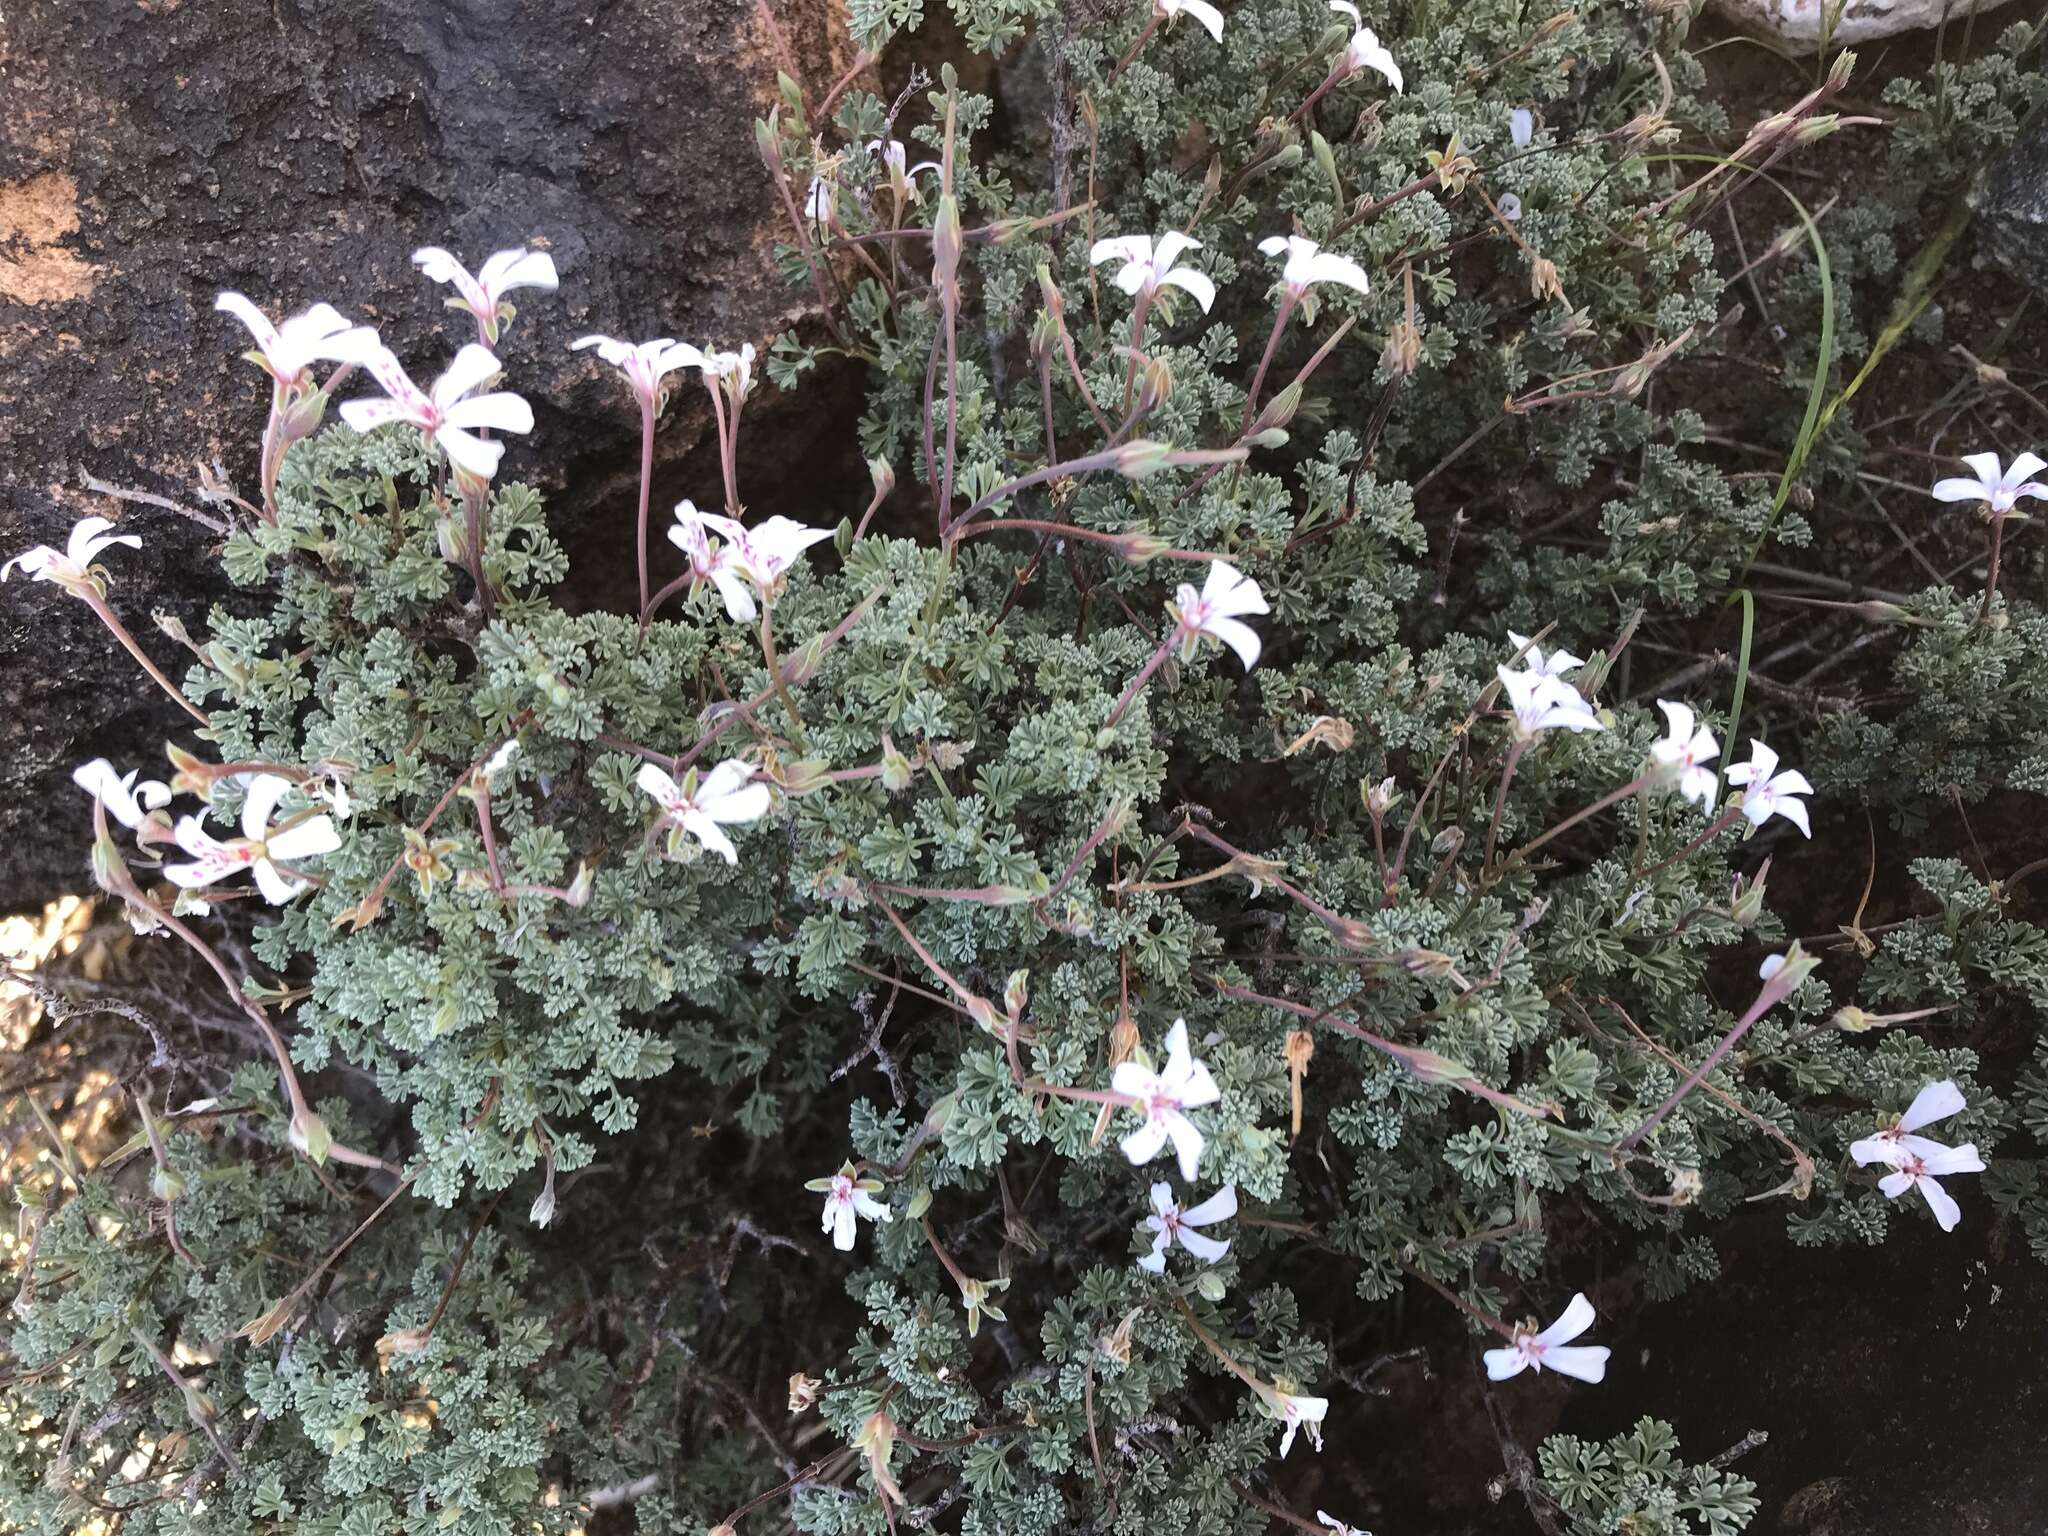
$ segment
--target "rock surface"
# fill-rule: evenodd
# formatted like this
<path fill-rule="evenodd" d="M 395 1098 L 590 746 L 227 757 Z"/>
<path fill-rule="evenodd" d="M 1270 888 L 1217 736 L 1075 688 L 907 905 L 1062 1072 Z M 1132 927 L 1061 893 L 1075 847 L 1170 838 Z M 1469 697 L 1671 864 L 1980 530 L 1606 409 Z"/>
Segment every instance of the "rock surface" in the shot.
<path fill-rule="evenodd" d="M 1977 230 L 1987 251 L 2011 277 L 2036 289 L 2048 287 L 2048 114 L 2036 112 L 2015 140 L 1989 170 L 1974 202 Z"/>
<path fill-rule="evenodd" d="M 2009 0 L 1845 0 L 1754 0 L 1712 0 L 1712 10 L 1737 26 L 1777 38 L 1799 51 L 1811 52 L 1820 46 L 1824 33 L 1831 47 L 1850 46 L 1907 32 L 1935 28 L 1946 18 L 1952 23 L 1962 22 L 1971 12 L 1986 13 Z"/>
<path fill-rule="evenodd" d="M 247 494 L 267 398 L 237 325 L 210 307 L 218 289 L 241 289 L 276 316 L 321 299 L 375 324 L 422 378 L 436 373 L 462 329 L 408 260 L 416 245 L 445 244 L 474 266 L 493 249 L 531 242 L 551 250 L 563 280 L 558 295 L 524 293 L 504 350 L 510 383 L 536 403 L 538 430 L 507 455 L 508 472 L 541 483 L 579 568 L 577 598 L 596 603 L 634 581 L 628 534 L 614 564 L 600 542 L 629 526 L 638 430 L 617 377 L 566 343 L 588 330 L 756 345 L 806 318 L 807 292 L 784 286 L 770 267 L 770 243 L 783 234 L 750 126 L 771 101 L 778 63 L 799 76 L 814 104 L 853 60 L 839 0 L 774 0 L 772 28 L 756 0 L 631 0 L 566 7 L 557 0 L 162 0 L 14 0 L 0 31 L 0 557 L 62 536 L 87 511 L 115 516 L 147 542 L 141 555 L 115 550 L 113 604 L 168 664 L 172 650 L 147 621 L 156 607 L 199 627 L 223 588 L 206 553 L 216 536 L 171 512 L 82 493 L 80 473 L 192 503 L 196 460 L 219 461 Z M 0 910 L 17 909 L 84 882 L 87 839 L 67 772 L 95 752 L 160 768 L 159 744 L 181 721 L 75 600 L 18 578 L 0 586 Z M 867 480 L 844 423 L 854 380 L 808 382 L 795 408 L 762 390 L 742 448 L 743 491 L 757 505 L 786 487 L 815 497 L 836 469 L 862 494 Z M 694 389 L 664 423 L 658 499 L 716 487 Z"/>

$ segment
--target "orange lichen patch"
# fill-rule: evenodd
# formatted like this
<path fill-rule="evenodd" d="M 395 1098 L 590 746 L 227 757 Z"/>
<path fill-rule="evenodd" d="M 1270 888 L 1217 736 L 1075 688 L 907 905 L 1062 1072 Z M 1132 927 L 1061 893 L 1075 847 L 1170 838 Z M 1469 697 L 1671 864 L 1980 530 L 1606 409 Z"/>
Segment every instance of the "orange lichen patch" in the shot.
<path fill-rule="evenodd" d="M 80 229 L 76 182 L 70 177 L 53 171 L 16 183 L 0 184 L 0 297 L 28 305 L 71 301 L 91 295 L 96 281 L 96 269 L 60 243 Z"/>

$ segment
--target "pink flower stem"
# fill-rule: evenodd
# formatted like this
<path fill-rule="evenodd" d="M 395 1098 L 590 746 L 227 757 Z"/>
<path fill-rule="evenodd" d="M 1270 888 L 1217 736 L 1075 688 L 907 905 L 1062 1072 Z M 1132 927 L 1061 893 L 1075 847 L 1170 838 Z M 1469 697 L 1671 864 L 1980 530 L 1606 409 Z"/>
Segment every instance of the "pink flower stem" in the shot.
<path fill-rule="evenodd" d="M 1742 811 L 1738 805 L 1729 807 L 1704 830 L 1677 852 L 1637 875 L 1636 879 L 1645 879 L 1688 857 L 1702 848 L 1715 837 L 1742 819 Z"/>
<path fill-rule="evenodd" d="M 1988 622 L 1992 605 L 1998 586 L 2002 537 L 2005 513 L 1994 511 L 1991 518 L 1991 531 L 1987 579 L 1978 620 L 1980 626 Z"/>
<path fill-rule="evenodd" d="M 643 634 L 654 605 L 650 598 L 648 529 L 651 497 L 655 424 L 654 400 L 644 394 L 640 400 L 641 432 L 640 478 L 637 523 L 637 550 L 641 629 Z"/>
<path fill-rule="evenodd" d="M 1131 321 L 1126 384 L 1123 408 L 1127 415 L 1132 409 L 1136 373 L 1143 354 L 1141 350 L 1143 334 L 1154 296 L 1153 289 L 1148 285 L 1141 288 L 1134 305 Z"/>
<path fill-rule="evenodd" d="M 202 727 L 211 728 L 210 716 L 185 697 L 146 653 L 100 595 L 88 586 L 82 586 L 74 589 L 143 669 L 159 686 L 172 699 Z"/>
<path fill-rule="evenodd" d="M 1349 74 L 1349 70 L 1341 65 L 1329 73 L 1326 77 L 1295 111 L 1289 118 L 1289 123 L 1301 121 L 1329 91 Z"/>
<path fill-rule="evenodd" d="M 474 785 L 473 796 L 477 811 L 480 836 L 485 851 L 492 889 L 502 895 L 505 891 L 505 882 L 497 850 L 490 804 L 490 793 L 488 783 L 480 780 Z"/>
<path fill-rule="evenodd" d="M 1492 867 L 1498 832 L 1504 811 L 1505 799 L 1519 763 L 1530 743 L 1530 738 L 1518 737 L 1511 746 L 1507 755 L 1489 826 L 1483 853 L 1480 881 L 1484 885 L 1487 873 Z"/>
<path fill-rule="evenodd" d="M 1041 390 L 1047 465 L 1058 462 L 1058 453 L 1055 430 L 1051 373 L 1051 354 L 1049 346 L 1038 358 L 1038 368 Z"/>
<path fill-rule="evenodd" d="M 283 1038 L 263 1010 L 246 994 L 240 981 L 213 948 L 177 917 L 147 897 L 140 889 L 116 851 L 108 830 L 104 804 L 95 804 L 96 839 L 109 853 L 104 857 L 96 848 L 94 865 L 104 887 L 143 915 L 174 932 L 206 962 L 236 1003 L 253 1021 L 275 1060 L 297 1127 L 313 1117 Z M 326 1154 L 336 1161 L 398 1174 L 401 1170 L 374 1156 L 333 1141 Z"/>
<path fill-rule="evenodd" d="M 1177 627 L 1160 645 L 1132 680 L 1116 703 L 1105 722 L 1105 728 L 1113 727 L 1150 679 L 1166 661 L 1180 632 Z"/>
<path fill-rule="evenodd" d="M 283 446 L 280 441 L 285 395 L 285 385 L 273 382 L 273 397 L 260 451 L 260 470 L 262 513 L 264 521 L 274 527 L 278 522 L 275 490 L 283 455 Z"/>
<path fill-rule="evenodd" d="M 1565 832 L 1656 782 L 1660 771 L 1652 769 L 1614 790 L 1553 826 L 1517 850 L 1504 861 L 1498 876 L 1502 877 L 1521 866 L 1535 850 Z"/>
<path fill-rule="evenodd" d="M 1746 1032 L 1784 992 L 1767 981 L 1765 986 L 1751 1006 L 1701 1063 L 1657 1109 L 1649 1118 L 1621 1140 L 1615 1147 L 1617 1154 L 1629 1152 L 1653 1130 L 1682 1102 L 1729 1053 Z"/>
<path fill-rule="evenodd" d="M 729 434 L 721 385 L 717 374 L 706 375 L 706 382 L 714 415 L 721 462 L 722 479 L 728 515 L 737 518 L 743 513 L 737 497 L 734 464 L 734 447 Z"/>
<path fill-rule="evenodd" d="M 1288 287 L 1279 306 L 1274 326 L 1250 387 L 1240 432 L 1240 438 L 1249 431 L 1255 418 L 1258 401 L 1264 381 L 1287 324 L 1300 302 L 1301 296 L 1294 288 Z"/>
<path fill-rule="evenodd" d="M 777 656 L 771 624 L 772 606 L 764 601 L 761 608 L 759 633 L 766 665 L 775 695 L 789 718 L 794 743 L 799 751 L 805 750 L 805 735 L 800 713 L 783 677 Z"/>
<path fill-rule="evenodd" d="M 1147 22 L 1106 78 L 1105 84 L 1113 84 L 1134 60 L 1159 27 L 1161 18 L 1157 10 Z"/>

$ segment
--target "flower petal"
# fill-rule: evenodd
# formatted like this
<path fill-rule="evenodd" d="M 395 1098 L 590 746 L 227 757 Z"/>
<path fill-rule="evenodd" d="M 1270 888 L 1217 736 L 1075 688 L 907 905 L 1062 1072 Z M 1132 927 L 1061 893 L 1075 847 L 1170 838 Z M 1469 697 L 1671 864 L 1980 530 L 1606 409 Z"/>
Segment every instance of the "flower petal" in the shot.
<path fill-rule="evenodd" d="M 252 840 L 262 840 L 273 817 L 277 805 L 290 786 L 290 782 L 277 774 L 261 773 L 253 776 L 247 785 L 241 819 L 241 828 L 244 836 Z"/>
<path fill-rule="evenodd" d="M 1597 1383 L 1603 1380 L 1611 1351 L 1607 1346 L 1578 1346 L 1547 1349 L 1540 1361 L 1543 1367 L 1589 1383 Z"/>
<path fill-rule="evenodd" d="M 1564 1311 L 1555 1322 L 1536 1336 L 1537 1343 L 1548 1347 L 1567 1343 L 1584 1333 L 1595 1322 L 1597 1314 L 1591 1302 L 1581 1293 L 1575 1293 Z"/>
<path fill-rule="evenodd" d="M 1238 1212 L 1238 1196 L 1234 1184 L 1226 1184 L 1207 1200 L 1183 1212 L 1180 1219 L 1184 1226 L 1202 1227 L 1235 1217 Z"/>
<path fill-rule="evenodd" d="M 1959 1113 L 1966 1107 L 1965 1098 L 1953 1080 L 1944 1079 L 1930 1082 L 1923 1086 L 1898 1122 L 1900 1131 L 1912 1131 Z"/>
<path fill-rule="evenodd" d="M 271 857 L 288 862 L 327 855 L 339 850 L 342 840 L 330 817 L 322 813 L 279 832 L 267 839 L 266 848 Z"/>
<path fill-rule="evenodd" d="M 1961 1219 L 1960 1207 L 1934 1178 L 1922 1176 L 1915 1181 L 1916 1185 L 1929 1207 L 1941 1229 L 1945 1232 L 1953 1231 Z"/>

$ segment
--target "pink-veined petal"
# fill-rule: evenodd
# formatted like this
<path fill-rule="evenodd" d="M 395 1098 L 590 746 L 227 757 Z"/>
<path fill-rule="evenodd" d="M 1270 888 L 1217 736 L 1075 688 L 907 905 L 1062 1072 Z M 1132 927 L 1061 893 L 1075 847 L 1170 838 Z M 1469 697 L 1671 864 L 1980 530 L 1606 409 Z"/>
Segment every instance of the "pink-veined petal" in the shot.
<path fill-rule="evenodd" d="M 1527 1368 L 1529 1359 L 1519 1350 L 1511 1346 L 1485 1350 L 1483 1357 L 1489 1379 L 1496 1381 L 1506 1380 L 1519 1374 Z"/>
<path fill-rule="evenodd" d="M 1878 1187 L 1887 1198 L 1896 1199 L 1914 1185 L 1914 1174 L 1902 1171 L 1897 1171 L 1886 1175 L 1880 1179 Z"/>
<path fill-rule="evenodd" d="M 215 311 L 231 314 L 245 326 L 261 351 L 268 353 L 279 337 L 276 328 L 255 304 L 243 294 L 233 291 L 223 291 L 216 297 Z"/>
<path fill-rule="evenodd" d="M 411 412 L 396 399 L 371 397 L 344 402 L 339 408 L 340 417 L 347 426 L 359 433 L 368 433 L 384 426 L 415 420 Z"/>
<path fill-rule="evenodd" d="M 643 762 L 635 775 L 635 784 L 652 798 L 665 814 L 678 815 L 685 804 L 680 788 L 670 774 L 651 762 Z"/>
<path fill-rule="evenodd" d="M 1965 1098 L 1953 1080 L 1944 1079 L 1930 1082 L 1923 1086 L 1898 1122 L 1900 1131 L 1913 1131 L 1959 1113 L 1966 1107 Z"/>
<path fill-rule="evenodd" d="M 1112 1076 L 1112 1091 L 1125 1096 L 1141 1099 L 1149 1097 L 1158 1087 L 1156 1076 L 1134 1061 L 1124 1061 L 1115 1067 Z"/>
<path fill-rule="evenodd" d="M 1132 1165 L 1142 1165 L 1150 1162 L 1164 1146 L 1168 1133 L 1165 1124 L 1149 1117 L 1144 1124 L 1124 1137 L 1120 1143 L 1120 1149 Z"/>
<path fill-rule="evenodd" d="M 1128 263 L 1142 263 L 1150 258 L 1152 250 L 1151 238 L 1142 234 L 1100 239 L 1089 250 L 1090 265 L 1099 265 L 1110 260 L 1121 260 Z"/>

